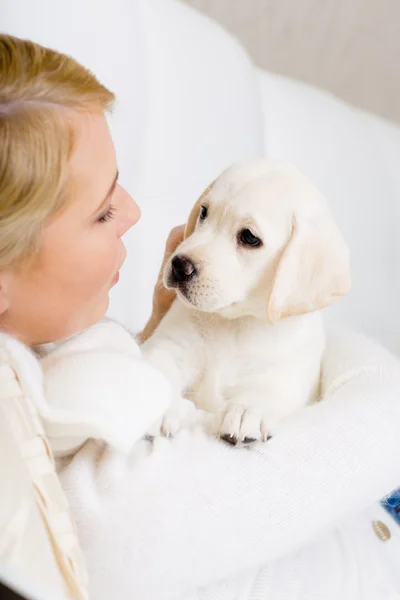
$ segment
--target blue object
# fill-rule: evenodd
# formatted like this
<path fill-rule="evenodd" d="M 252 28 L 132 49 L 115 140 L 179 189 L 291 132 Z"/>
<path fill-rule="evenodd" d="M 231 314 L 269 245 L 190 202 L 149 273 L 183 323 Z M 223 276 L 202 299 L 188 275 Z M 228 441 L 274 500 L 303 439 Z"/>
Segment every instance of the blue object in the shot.
<path fill-rule="evenodd" d="M 382 499 L 381 504 L 386 511 L 391 515 L 400 527 L 400 488 L 398 488 L 387 496 Z"/>

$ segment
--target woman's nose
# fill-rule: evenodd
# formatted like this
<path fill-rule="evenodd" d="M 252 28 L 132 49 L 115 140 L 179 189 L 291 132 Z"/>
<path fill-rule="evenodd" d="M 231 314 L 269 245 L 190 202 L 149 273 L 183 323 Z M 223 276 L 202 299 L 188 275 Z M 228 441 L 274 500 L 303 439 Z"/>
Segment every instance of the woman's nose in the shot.
<path fill-rule="evenodd" d="M 117 233 L 118 237 L 122 236 L 134 225 L 138 222 L 141 216 L 141 211 L 139 206 L 128 193 L 125 189 L 120 186 L 118 186 L 120 189 L 120 203 L 119 210 L 120 216 L 117 228 Z"/>

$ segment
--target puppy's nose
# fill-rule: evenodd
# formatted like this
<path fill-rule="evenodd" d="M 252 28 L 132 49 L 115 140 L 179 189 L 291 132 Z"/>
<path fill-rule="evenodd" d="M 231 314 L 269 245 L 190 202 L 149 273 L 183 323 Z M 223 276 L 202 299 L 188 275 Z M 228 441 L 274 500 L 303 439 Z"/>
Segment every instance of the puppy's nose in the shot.
<path fill-rule="evenodd" d="M 196 269 L 193 263 L 189 259 L 184 256 L 177 255 L 173 258 L 171 263 L 172 269 L 172 273 L 173 277 L 176 282 L 183 282 L 187 280 L 196 273 Z"/>

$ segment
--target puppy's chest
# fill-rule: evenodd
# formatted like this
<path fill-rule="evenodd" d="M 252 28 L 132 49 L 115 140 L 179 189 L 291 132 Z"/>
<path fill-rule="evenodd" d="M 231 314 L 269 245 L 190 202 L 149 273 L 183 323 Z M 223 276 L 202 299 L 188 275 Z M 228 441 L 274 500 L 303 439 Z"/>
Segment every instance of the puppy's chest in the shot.
<path fill-rule="evenodd" d="M 251 386 L 251 381 L 260 373 L 264 372 L 268 367 L 268 357 L 265 352 L 257 351 L 248 338 L 237 333 L 217 329 L 213 332 L 201 337 L 201 349 L 199 353 L 198 377 L 187 391 L 185 395 L 196 403 L 198 407 L 211 412 L 215 412 L 222 408 L 227 401 L 234 396 L 238 388 L 245 386 Z"/>

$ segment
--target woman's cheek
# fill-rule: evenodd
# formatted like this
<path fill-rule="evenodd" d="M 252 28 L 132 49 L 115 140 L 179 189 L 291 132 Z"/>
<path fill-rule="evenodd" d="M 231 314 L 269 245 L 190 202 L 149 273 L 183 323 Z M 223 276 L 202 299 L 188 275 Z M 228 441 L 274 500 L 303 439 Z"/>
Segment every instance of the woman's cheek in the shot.
<path fill-rule="evenodd" d="M 106 286 L 111 283 L 118 270 L 118 253 L 117 248 L 113 245 L 97 256 L 96 261 L 96 278 L 98 282 L 100 287 Z"/>

